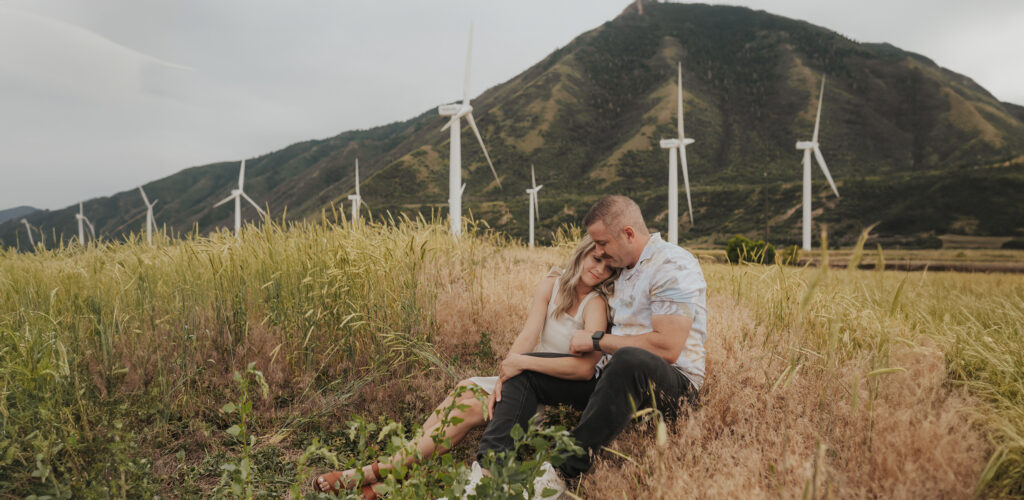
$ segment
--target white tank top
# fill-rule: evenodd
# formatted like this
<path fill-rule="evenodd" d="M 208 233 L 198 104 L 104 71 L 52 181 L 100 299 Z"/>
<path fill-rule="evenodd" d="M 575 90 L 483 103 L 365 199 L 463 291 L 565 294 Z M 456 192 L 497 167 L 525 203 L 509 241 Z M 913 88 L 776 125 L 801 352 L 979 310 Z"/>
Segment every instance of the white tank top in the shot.
<path fill-rule="evenodd" d="M 569 353 L 570 343 L 571 338 L 575 331 L 584 328 L 583 313 L 589 300 L 598 294 L 593 291 L 584 297 L 579 306 L 574 317 L 562 312 L 553 318 L 550 313 L 556 309 L 558 288 L 561 277 L 557 277 L 554 283 L 545 318 L 545 323 L 538 343 L 533 352 Z"/>
<path fill-rule="evenodd" d="M 538 343 L 532 352 L 547 352 L 568 354 L 571 338 L 574 332 L 584 327 L 583 312 L 588 301 L 598 294 L 594 292 L 589 293 L 581 302 L 574 317 L 563 312 L 553 319 L 550 314 L 555 308 L 557 297 L 557 292 L 560 276 L 554 283 L 545 318 L 545 323 Z M 482 388 L 489 394 L 493 393 L 498 377 L 492 376 L 490 377 L 472 377 L 468 379 Z"/>

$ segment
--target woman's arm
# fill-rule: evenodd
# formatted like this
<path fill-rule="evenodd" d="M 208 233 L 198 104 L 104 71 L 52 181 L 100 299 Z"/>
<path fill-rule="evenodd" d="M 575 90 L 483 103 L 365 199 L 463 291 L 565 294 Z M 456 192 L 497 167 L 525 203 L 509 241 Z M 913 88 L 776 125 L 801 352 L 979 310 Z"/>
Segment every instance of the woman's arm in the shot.
<path fill-rule="evenodd" d="M 602 356 L 602 352 L 591 352 L 580 356 L 545 358 L 526 355 L 516 355 L 510 354 L 508 359 L 502 363 L 499 376 L 503 381 L 525 370 L 533 371 L 568 380 L 588 380 L 594 377 L 595 371 L 595 366 Z M 586 304 L 584 311 L 584 328 L 588 330 L 604 330 L 607 326 L 607 311 L 605 301 L 600 297 L 595 297 Z"/>
<path fill-rule="evenodd" d="M 533 295 L 527 318 L 521 331 L 511 346 L 508 355 L 530 353 L 538 344 L 546 319 L 548 305 L 552 295 L 555 277 L 545 277 L 537 286 Z"/>

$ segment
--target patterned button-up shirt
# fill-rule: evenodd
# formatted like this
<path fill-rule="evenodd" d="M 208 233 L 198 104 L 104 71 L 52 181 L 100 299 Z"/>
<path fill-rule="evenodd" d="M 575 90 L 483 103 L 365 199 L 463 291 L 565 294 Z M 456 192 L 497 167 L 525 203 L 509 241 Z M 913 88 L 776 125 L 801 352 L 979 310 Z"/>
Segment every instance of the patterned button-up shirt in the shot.
<path fill-rule="evenodd" d="M 613 325 L 610 335 L 640 335 L 653 331 L 651 315 L 683 315 L 693 319 L 684 349 L 673 364 L 698 389 L 702 386 L 705 374 L 705 348 L 707 318 L 706 295 L 706 283 L 698 261 L 689 251 L 662 240 L 659 233 L 654 232 L 633 269 L 624 269 L 616 281 L 614 297 L 610 301 L 613 318 Z M 607 356 L 599 364 L 603 366 L 607 360 Z"/>

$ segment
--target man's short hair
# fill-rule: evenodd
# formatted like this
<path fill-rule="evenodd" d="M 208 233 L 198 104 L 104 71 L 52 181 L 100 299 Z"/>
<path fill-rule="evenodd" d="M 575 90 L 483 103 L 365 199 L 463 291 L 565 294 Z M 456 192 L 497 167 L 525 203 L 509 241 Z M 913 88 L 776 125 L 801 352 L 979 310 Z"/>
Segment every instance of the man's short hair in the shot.
<path fill-rule="evenodd" d="M 639 232 L 646 233 L 647 229 L 639 206 L 631 198 L 620 195 L 609 195 L 602 198 L 591 207 L 583 221 L 584 228 L 589 227 L 599 221 L 603 223 L 607 229 L 613 232 L 617 232 L 629 225 Z"/>

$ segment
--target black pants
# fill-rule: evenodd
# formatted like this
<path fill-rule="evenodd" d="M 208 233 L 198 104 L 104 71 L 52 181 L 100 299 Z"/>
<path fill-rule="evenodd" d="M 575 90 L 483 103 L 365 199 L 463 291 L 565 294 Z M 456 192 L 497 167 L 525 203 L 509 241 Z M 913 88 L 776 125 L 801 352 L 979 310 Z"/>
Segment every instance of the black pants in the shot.
<path fill-rule="evenodd" d="M 687 378 L 661 358 L 643 349 L 626 346 L 615 353 L 598 378 L 585 381 L 566 380 L 527 370 L 503 383 L 501 401 L 495 405 L 493 418 L 486 428 L 480 442 L 477 457 L 478 461 L 490 450 L 497 452 L 513 449 L 513 441 L 509 433 L 517 423 L 525 430 L 538 404 L 554 405 L 567 404 L 583 411 L 579 424 L 570 432 L 587 454 L 583 456 L 570 457 L 560 468 L 564 476 L 574 478 L 587 471 L 591 464 L 591 455 L 613 440 L 629 422 L 636 410 L 652 406 L 652 385 L 657 408 L 669 419 L 677 415 L 682 400 L 694 401 L 697 393 Z"/>

